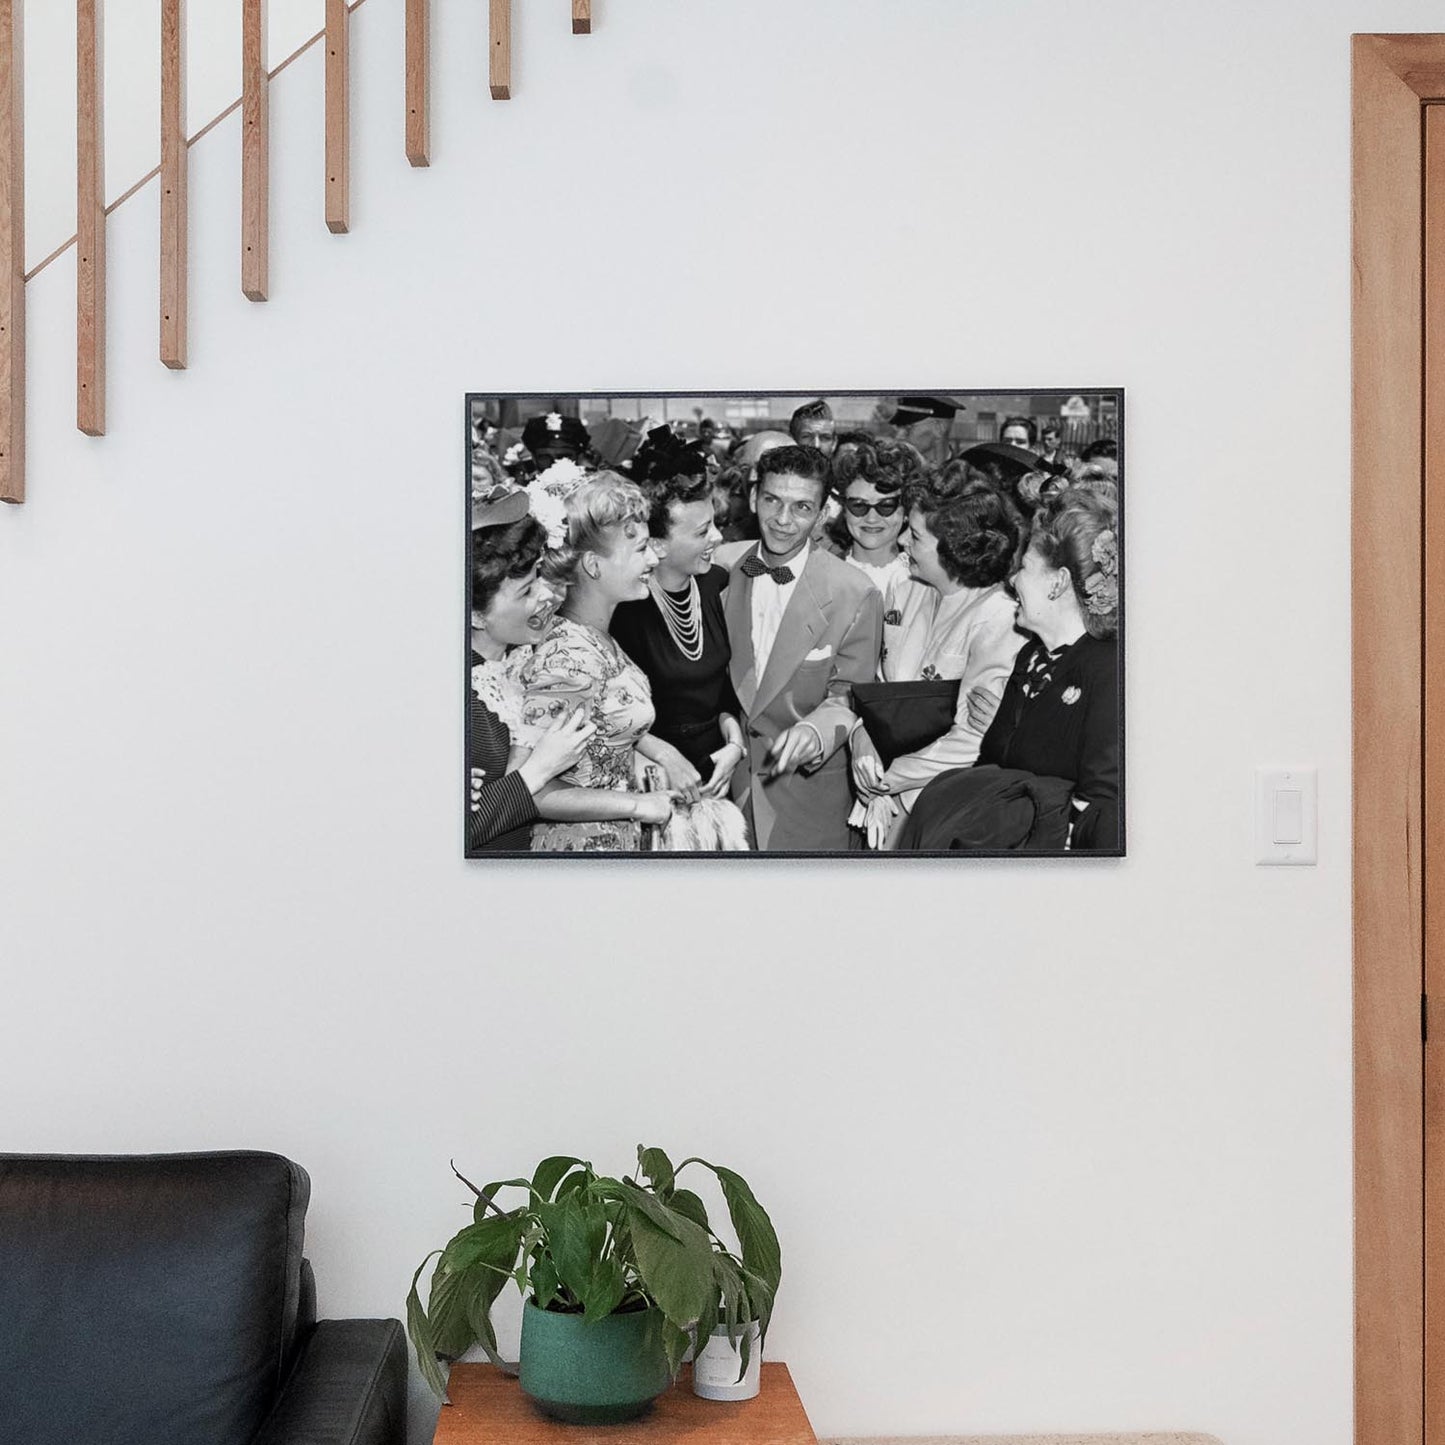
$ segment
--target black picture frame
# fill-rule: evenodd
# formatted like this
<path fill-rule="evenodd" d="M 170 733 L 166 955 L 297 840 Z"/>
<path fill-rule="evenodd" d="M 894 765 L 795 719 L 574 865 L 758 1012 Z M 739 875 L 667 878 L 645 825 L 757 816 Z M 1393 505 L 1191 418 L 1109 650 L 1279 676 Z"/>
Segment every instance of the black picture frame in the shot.
<path fill-rule="evenodd" d="M 776 408 L 789 401 L 795 406 L 816 400 L 848 402 L 839 409 L 840 431 L 862 429 L 840 425 L 843 420 L 856 420 L 857 406 L 872 400 L 876 411 L 906 398 L 945 399 L 960 406 L 948 436 L 956 451 L 965 449 L 957 444 L 996 441 L 1001 418 L 1016 415 L 1063 421 L 1065 449 L 1104 437 L 1115 441 L 1117 473 L 1117 678 L 1118 816 L 1117 845 L 1081 851 L 1067 847 L 1013 848 L 977 847 L 897 850 L 788 848 L 741 851 L 679 851 L 652 848 L 570 851 L 469 845 L 467 839 L 473 775 L 469 723 L 463 722 L 464 853 L 468 860 L 484 860 L 690 857 L 715 859 L 820 858 L 891 860 L 912 858 L 1070 860 L 1120 859 L 1127 856 L 1126 575 L 1126 454 L 1125 389 L 1121 387 L 922 387 L 869 389 L 512 392 L 468 391 L 463 406 L 464 587 L 463 654 L 464 720 L 473 704 L 470 594 L 475 424 L 479 415 L 509 416 L 508 431 L 526 417 L 547 413 L 586 418 L 640 413 L 646 404 L 661 404 L 662 416 L 644 413 L 654 421 L 690 424 L 678 411 L 690 411 L 694 427 L 710 402 L 722 408 L 724 425 L 768 421 L 772 428 L 747 425 L 747 433 L 786 426 Z M 759 407 L 771 408 L 764 414 L 751 414 Z"/>

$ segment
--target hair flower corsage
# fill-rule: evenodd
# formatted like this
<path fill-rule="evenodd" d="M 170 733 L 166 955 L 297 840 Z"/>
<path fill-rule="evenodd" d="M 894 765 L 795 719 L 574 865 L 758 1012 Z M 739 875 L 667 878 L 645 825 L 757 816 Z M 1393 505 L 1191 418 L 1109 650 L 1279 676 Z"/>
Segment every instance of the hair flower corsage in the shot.
<path fill-rule="evenodd" d="M 572 460 L 564 458 L 556 461 L 530 482 L 526 489 L 531 515 L 547 530 L 547 546 L 555 551 L 566 542 L 568 531 L 566 509 L 566 500 L 586 478 L 586 473 Z"/>
<path fill-rule="evenodd" d="M 1091 556 L 1097 567 L 1085 580 L 1086 605 L 1089 612 L 1097 616 L 1108 616 L 1118 609 L 1118 561 L 1116 533 L 1112 530 L 1099 532 L 1092 545 Z"/>

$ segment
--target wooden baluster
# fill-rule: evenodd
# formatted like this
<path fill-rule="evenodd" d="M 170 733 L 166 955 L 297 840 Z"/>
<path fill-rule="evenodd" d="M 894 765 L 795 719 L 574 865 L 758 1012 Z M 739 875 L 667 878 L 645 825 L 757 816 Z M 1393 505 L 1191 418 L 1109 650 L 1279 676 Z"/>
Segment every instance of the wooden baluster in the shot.
<path fill-rule="evenodd" d="M 511 99 L 510 82 L 511 57 L 510 16 L 510 0 L 490 0 L 490 44 L 489 49 L 490 95 L 495 100 L 507 100 Z"/>
<path fill-rule="evenodd" d="M 416 167 L 429 167 L 430 132 L 429 125 L 429 42 L 430 29 L 429 0 L 406 0 L 405 22 L 406 154 L 410 164 Z"/>
<path fill-rule="evenodd" d="M 24 0 L 0 0 L 0 501 L 19 503 L 25 498 L 25 332 L 23 106 L 23 59 L 22 14 Z"/>
<path fill-rule="evenodd" d="M 349 0 L 326 0 L 325 23 L 325 145 L 326 167 L 325 208 L 326 226 L 334 233 L 341 234 L 349 231 L 349 162 L 350 156 L 349 127 Z"/>
<path fill-rule="evenodd" d="M 242 190 L 242 289 L 248 300 L 266 301 L 269 283 L 269 213 L 268 76 L 266 64 L 264 0 L 243 0 Z"/>
<path fill-rule="evenodd" d="M 106 350 L 105 235 L 101 0 L 77 0 L 77 426 L 86 434 L 99 437 L 105 433 Z"/>
<path fill-rule="evenodd" d="M 161 0 L 161 155 L 160 360 L 170 369 L 185 369 L 187 361 L 188 259 L 187 160 L 184 62 L 185 0 Z"/>
<path fill-rule="evenodd" d="M 591 34 L 591 0 L 572 0 L 572 34 Z"/>

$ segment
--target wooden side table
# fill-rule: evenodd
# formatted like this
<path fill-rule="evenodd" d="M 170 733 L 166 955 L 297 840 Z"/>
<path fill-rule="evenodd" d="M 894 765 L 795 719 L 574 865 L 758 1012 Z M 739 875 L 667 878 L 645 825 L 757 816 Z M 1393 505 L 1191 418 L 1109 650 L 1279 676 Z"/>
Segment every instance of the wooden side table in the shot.
<path fill-rule="evenodd" d="M 622 1424 L 603 1426 L 566 1425 L 544 1417 L 522 1392 L 518 1380 L 486 1364 L 459 1364 L 451 1368 L 448 1391 L 452 1404 L 441 1408 L 433 1445 L 684 1445 L 816 1445 L 816 1439 L 785 1363 L 763 1362 L 760 1394 L 750 1401 L 712 1402 L 692 1394 L 690 1365 L 644 1417 Z"/>

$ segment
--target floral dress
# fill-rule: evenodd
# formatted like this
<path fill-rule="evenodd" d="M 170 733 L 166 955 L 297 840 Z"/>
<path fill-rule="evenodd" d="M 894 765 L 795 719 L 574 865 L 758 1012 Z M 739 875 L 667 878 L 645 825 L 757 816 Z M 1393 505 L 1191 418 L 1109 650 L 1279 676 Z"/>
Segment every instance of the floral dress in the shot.
<path fill-rule="evenodd" d="M 526 690 L 521 710 L 524 727 L 538 729 L 580 704 L 597 729 L 578 765 L 557 780 L 565 786 L 626 792 L 639 792 L 636 744 L 651 728 L 655 715 L 648 678 L 608 634 L 568 618 L 558 618 L 523 670 L 522 680 Z M 641 826 L 635 819 L 578 822 L 539 822 L 533 830 L 532 851 L 555 852 L 635 851 L 641 846 Z"/>

